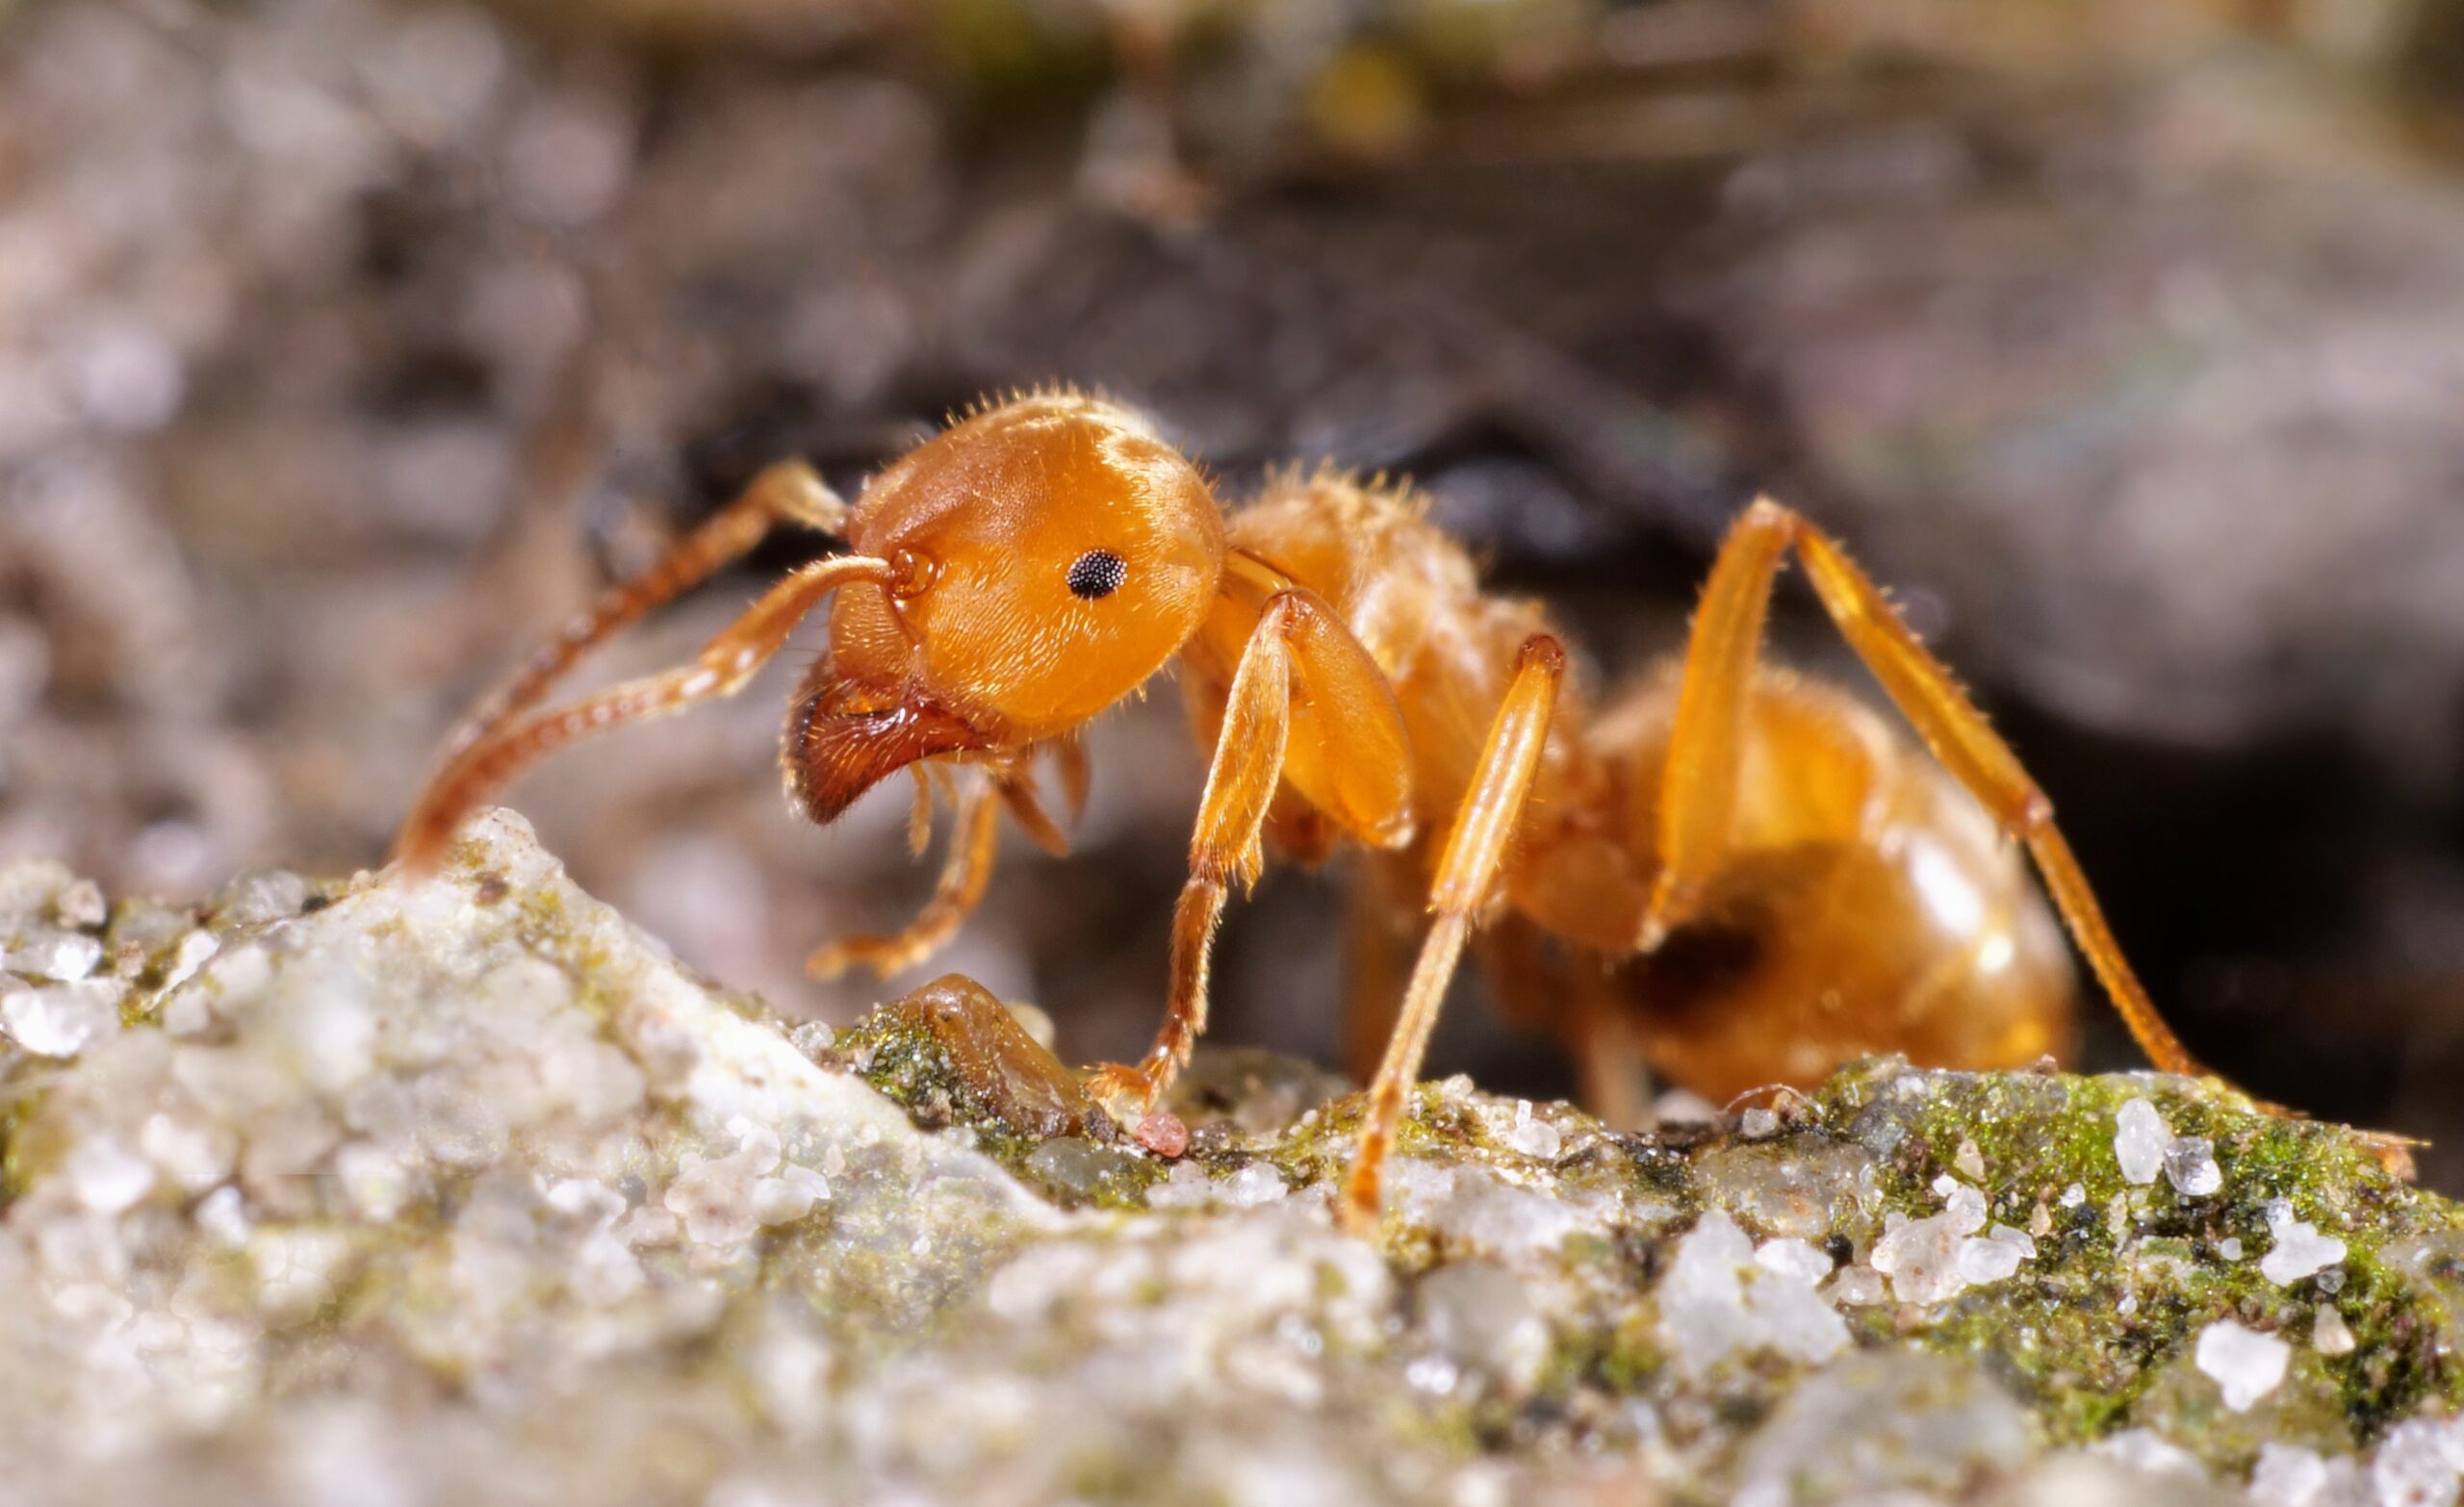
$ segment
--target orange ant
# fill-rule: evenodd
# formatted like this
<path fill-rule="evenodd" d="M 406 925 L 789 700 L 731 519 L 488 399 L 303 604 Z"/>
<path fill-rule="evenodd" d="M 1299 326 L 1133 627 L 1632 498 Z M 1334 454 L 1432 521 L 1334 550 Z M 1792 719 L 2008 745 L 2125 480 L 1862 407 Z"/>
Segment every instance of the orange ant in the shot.
<path fill-rule="evenodd" d="M 1711 570 L 1680 669 L 1642 680 L 1597 716 L 1567 679 L 1567 653 L 1534 607 L 1482 594 L 1472 560 L 1403 492 L 1330 473 L 1283 475 L 1227 518 L 1205 476 L 1134 410 L 1063 390 L 1021 396 L 973 413 L 883 470 L 850 508 L 803 463 L 776 465 L 642 577 L 613 587 L 467 718 L 402 828 L 397 850 L 413 871 L 433 868 L 459 821 L 529 763 L 577 739 L 738 691 L 827 598 L 831 646 L 795 692 L 782 753 L 790 802 L 823 825 L 901 768 L 918 779 L 916 835 L 930 827 L 929 767 L 966 766 L 952 852 L 931 904 L 906 932 L 824 948 L 812 969 L 911 967 L 949 938 L 987 887 L 1002 806 L 1044 848 L 1065 846 L 1031 782 L 1037 759 L 1055 758 L 1073 809 L 1088 781 L 1074 735 L 1178 657 L 1194 731 L 1214 750 L 1176 911 L 1166 1018 L 1142 1062 L 1096 1069 L 1090 1095 L 1123 1125 L 1138 1126 L 1185 1065 L 1207 1018 L 1210 947 L 1232 881 L 1255 882 L 1266 846 L 1315 862 L 1348 838 L 1370 852 L 1373 884 L 1356 935 L 1373 949 L 1424 906 L 1433 916 L 1406 983 L 1362 1014 L 1384 1039 L 1340 1212 L 1355 1230 L 1377 1218 L 1381 1171 L 1446 990 L 1476 924 L 1507 1007 L 1557 1028 L 1578 1046 L 1596 1107 L 1633 1113 L 1641 1060 L 1717 1099 L 1779 1078 L 1808 1083 L 1856 1056 L 1897 1051 L 1933 1064 L 1976 1069 L 2023 1065 L 2067 1045 L 2072 980 L 2060 933 L 2006 838 L 2032 856 L 2056 910 L 2148 1059 L 2168 1072 L 2201 1074 L 2127 965 L 2042 794 L 1949 676 L 1832 539 L 1780 503 L 1758 499 L 1737 519 Z M 544 710 L 535 705 L 584 651 L 750 549 L 780 523 L 843 538 L 849 549 L 787 575 L 685 666 Z M 1790 550 L 1844 636 L 1934 754 L 1928 760 L 1846 692 L 1758 664 L 1769 594 Z"/>

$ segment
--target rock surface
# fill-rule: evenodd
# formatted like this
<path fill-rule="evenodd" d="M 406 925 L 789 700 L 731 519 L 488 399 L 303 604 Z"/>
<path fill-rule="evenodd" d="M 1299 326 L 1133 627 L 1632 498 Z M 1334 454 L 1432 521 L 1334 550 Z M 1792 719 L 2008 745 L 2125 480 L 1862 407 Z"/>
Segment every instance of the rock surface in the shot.
<path fill-rule="evenodd" d="M 1168 1163 L 1101 1117 L 1006 1009 L 961 979 L 929 985 L 835 1038 L 683 971 L 655 941 L 574 887 L 514 817 L 480 821 L 439 881 L 244 879 L 197 913 L 105 898 L 54 864 L 0 868 L 0 1021 L 7 1200 L 0 1232 L 0 1493 L 9 1502 L 531 1503 L 1523 1502 L 2235 1499 L 2283 1504 L 2453 1502 L 2460 1479 L 2464 1236 L 2453 1205 L 2393 1181 L 2348 1132 L 2260 1118 L 2218 1091 L 2164 1077 L 1955 1076 L 1874 1063 L 1742 1120 L 1639 1137 L 1450 1080 L 1419 1094 L 1376 1244 L 1335 1233 L 1326 1190 L 1347 1161 L 1353 1104 L 1309 1068 L 1231 1051 L 1202 1060 L 1177 1105 L 1189 1149 Z"/>

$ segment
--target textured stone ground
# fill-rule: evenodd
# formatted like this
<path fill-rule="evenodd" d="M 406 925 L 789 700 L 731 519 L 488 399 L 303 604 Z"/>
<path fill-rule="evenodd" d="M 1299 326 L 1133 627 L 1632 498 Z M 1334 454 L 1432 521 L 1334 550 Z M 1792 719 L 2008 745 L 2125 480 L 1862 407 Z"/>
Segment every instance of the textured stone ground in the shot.
<path fill-rule="evenodd" d="M 2395 1183 L 2339 1129 L 2271 1121 L 2173 1079 L 1851 1072 L 1812 1098 L 1652 1138 L 1448 1082 L 1422 1092 L 1378 1242 L 1343 1238 L 1326 1217 L 1352 1109 L 1319 1073 L 1232 1051 L 1204 1060 L 1181 1105 L 1190 1151 L 1168 1165 L 1108 1127 L 1012 1013 L 962 982 L 929 986 L 835 1038 L 679 968 L 659 944 L 575 888 L 515 818 L 487 817 L 439 881 L 243 880 L 200 912 L 117 903 L 50 864 L 0 868 L 7 1198 L 0 1232 L 0 1496 L 12 1502 L 456 1503 L 1631 1502 L 2254 1500 L 2274 1504 L 2452 1502 L 2464 1451 L 2456 1343 L 2464 1244 L 2452 1204 Z"/>
<path fill-rule="evenodd" d="M 1142 404 L 1239 495 L 1270 465 L 1322 460 L 1411 475 L 1505 589 L 1546 599 L 1605 686 L 1678 647 L 1718 528 L 1762 486 L 1838 531 L 1994 711 L 2056 803 L 2135 959 L 2194 1045 L 2272 1094 L 2464 1147 L 2464 1036 L 2448 1026 L 2464 970 L 2463 762 L 2464 477 L 2464 0 L 0 0 L 0 859 L 57 856 L 116 890 L 195 897 L 253 864 L 345 872 L 379 853 L 455 716 L 532 644 L 770 461 L 803 454 L 848 493 L 955 410 L 1011 386 L 1074 379 Z M 860 807 L 834 840 L 782 819 L 772 765 L 794 653 L 761 688 L 670 729 L 606 742 L 516 793 L 574 872 L 704 968 L 841 1022 L 873 1002 L 866 987 L 802 978 L 818 929 L 880 926 L 931 890 L 896 840 L 903 805 Z M 1073 859 L 993 888 L 950 962 L 1005 993 L 1032 986 L 1090 1057 L 1140 1048 L 1205 761 L 1170 694 L 1090 729 L 1097 781 Z M 1329 1060 L 1337 947 L 1328 894 L 1284 874 L 1230 928 L 1216 983 L 1225 1034 Z M 789 541 L 607 651 L 610 678 L 674 665 L 809 548 Z M 1572 1083 L 1560 1055 L 1458 1012 L 1439 1060 L 1527 1093 Z M 1861 683 L 1797 582 L 1774 623 L 1781 657 Z M 1134 180 L 1171 153 L 1213 191 L 1194 216 L 1157 215 Z M 1170 77 L 1126 83 L 1110 47 L 1154 26 L 1182 33 Z M 2464 1193 L 2464 1154 L 2425 1176 Z"/>

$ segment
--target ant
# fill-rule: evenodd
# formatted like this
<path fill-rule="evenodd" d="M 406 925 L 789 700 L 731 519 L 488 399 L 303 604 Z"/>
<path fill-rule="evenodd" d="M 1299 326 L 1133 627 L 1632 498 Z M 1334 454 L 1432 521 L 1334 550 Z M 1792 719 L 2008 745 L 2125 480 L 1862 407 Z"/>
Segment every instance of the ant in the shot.
<path fill-rule="evenodd" d="M 962 771 L 952 849 L 932 902 L 905 932 L 842 940 L 811 960 L 820 976 L 861 962 L 885 975 L 918 963 L 954 933 L 988 883 L 1002 807 L 1046 850 L 1066 848 L 1033 784 L 1038 760 L 1053 759 L 1073 814 L 1088 786 L 1076 733 L 1178 658 L 1194 731 L 1214 750 L 1174 918 L 1166 1018 L 1142 1061 L 1097 1068 L 1089 1094 L 1122 1125 L 1138 1126 L 1186 1064 L 1207 1019 L 1210 947 L 1233 881 L 1254 884 L 1267 848 L 1315 863 L 1348 841 L 1370 855 L 1353 933 L 1371 992 L 1354 1053 L 1384 1035 L 1339 1214 L 1355 1231 L 1377 1221 L 1381 1173 L 1447 987 L 1475 933 L 1507 1009 L 1553 1028 L 1576 1043 L 1597 1110 L 1637 1116 L 1642 1061 L 1716 1099 L 1885 1051 L 1953 1068 L 2016 1067 L 2067 1046 L 2073 979 L 2057 926 L 2011 844 L 2025 847 L 2062 921 L 2150 1061 L 2173 1074 L 2204 1073 L 2162 1020 L 2121 953 L 2043 795 L 1947 673 L 1833 539 L 1780 503 L 1757 499 L 1733 524 L 1710 572 L 1682 659 L 1593 713 L 1538 609 L 1482 593 L 1473 562 L 1405 490 L 1329 472 L 1282 473 L 1228 517 L 1204 474 L 1134 409 L 1061 389 L 1029 393 L 974 411 L 879 472 L 851 508 L 804 463 L 777 464 L 642 576 L 612 587 L 465 719 L 401 829 L 397 853 L 412 872 L 432 869 L 462 819 L 532 762 L 578 739 L 737 692 L 827 599 L 830 646 L 795 691 L 782 748 L 787 794 L 800 815 L 824 825 L 898 770 L 916 778 L 915 847 L 929 837 L 934 781 Z M 542 709 L 545 693 L 586 651 L 748 551 L 776 524 L 803 525 L 847 544 L 776 584 L 688 665 Z M 1792 551 L 1837 627 L 1914 729 L 1930 758 L 1845 691 L 1758 662 L 1769 596 Z M 1424 910 L 1432 916 L 1396 1005 L 1397 931 Z"/>

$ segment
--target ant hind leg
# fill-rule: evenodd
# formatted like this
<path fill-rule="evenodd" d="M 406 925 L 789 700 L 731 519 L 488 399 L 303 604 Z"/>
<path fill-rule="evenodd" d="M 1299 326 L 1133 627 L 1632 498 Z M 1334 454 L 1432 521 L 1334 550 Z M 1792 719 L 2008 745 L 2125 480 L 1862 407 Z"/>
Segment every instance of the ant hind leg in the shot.
<path fill-rule="evenodd" d="M 1359 855 L 1348 879 L 1343 955 L 1344 1012 L 1342 1026 L 1344 1070 L 1357 1083 L 1367 1084 L 1376 1071 L 1395 1026 L 1404 983 L 1410 919 L 1415 909 L 1397 892 L 1403 886 L 1389 881 L 1376 860 Z"/>
<path fill-rule="evenodd" d="M 1670 757 L 1671 791 L 1663 795 L 1663 818 L 1672 825 L 1688 817 L 1672 809 L 1686 709 L 1697 703 L 1726 706 L 1730 717 L 1740 717 L 1745 682 L 1760 635 L 1762 610 L 1784 552 L 1792 549 L 1833 623 L 1942 766 L 1983 805 L 2009 836 L 2026 846 L 2067 930 L 2143 1053 L 2157 1068 L 2178 1075 L 2216 1078 L 2187 1048 L 2163 1018 L 2119 947 L 2090 884 L 2054 820 L 2051 804 L 1948 671 L 1923 645 L 1878 587 L 1830 536 L 1784 505 L 1760 498 L 1741 516 L 1721 550 L 1688 658 Z M 1713 600 L 1725 578 L 1747 606 L 1726 624 L 1711 623 Z M 2374 1146 L 2393 1169 L 2410 1167 L 2403 1137 L 2372 1136 Z M 1645 938 L 1668 921 L 1656 893 Z M 1698 688 L 1693 681 L 1707 666 L 1723 684 Z M 2298 1118 L 2297 1111 L 2255 1100 L 2269 1113 Z M 1722 641 L 1705 652 L 1706 629 L 1727 629 Z"/>

